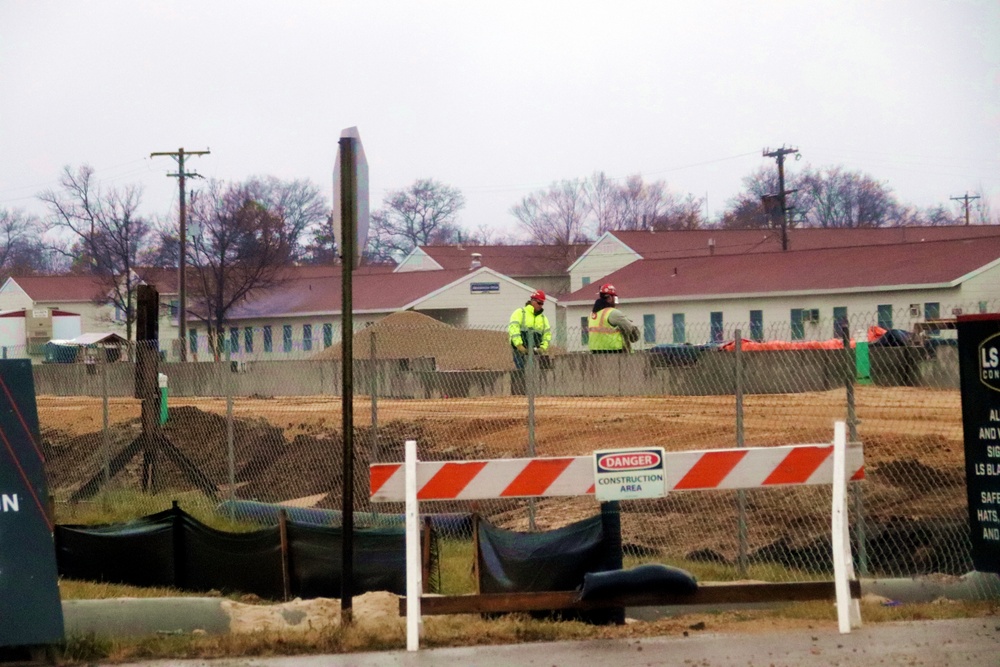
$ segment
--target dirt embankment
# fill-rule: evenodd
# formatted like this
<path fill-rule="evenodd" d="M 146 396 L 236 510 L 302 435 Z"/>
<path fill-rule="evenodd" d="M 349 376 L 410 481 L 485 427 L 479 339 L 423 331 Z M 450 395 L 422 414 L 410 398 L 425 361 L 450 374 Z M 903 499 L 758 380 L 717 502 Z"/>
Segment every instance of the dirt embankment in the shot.
<path fill-rule="evenodd" d="M 957 531 L 966 513 L 960 420 L 955 393 L 867 387 L 858 392 L 867 472 L 863 494 L 869 537 L 883 539 L 882 550 L 913 562 L 908 569 L 936 561 L 942 546 L 928 545 L 922 524 L 935 521 L 936 539 L 962 543 Z M 343 478 L 340 403 L 338 396 L 236 400 L 232 436 L 237 497 L 272 502 L 318 496 L 317 507 L 339 509 Z M 379 402 L 378 433 L 370 425 L 370 403 L 360 400 L 355 406 L 355 497 L 361 510 L 374 509 L 367 502 L 368 463 L 402 459 L 402 442 L 416 438 L 424 460 L 455 460 L 527 456 L 526 403 L 522 397 Z M 733 397 L 570 398 L 537 398 L 535 448 L 538 456 L 585 455 L 596 449 L 641 443 L 682 450 L 733 446 Z M 102 469 L 108 452 L 115 454 L 139 435 L 138 405 L 124 398 L 113 403 L 107 441 L 100 429 L 101 399 L 42 397 L 38 401 L 51 490 L 62 499 Z M 675 494 L 661 500 L 631 503 L 623 517 L 624 538 L 637 552 L 646 549 L 732 558 L 737 550 L 735 525 L 728 527 L 736 508 L 735 492 Z M 796 552 L 829 534 L 828 490 L 818 489 L 773 489 L 749 492 L 748 519 L 752 524 L 751 545 L 778 558 L 793 559 Z M 832 419 L 843 413 L 828 393 L 746 397 L 747 445 L 758 446 L 829 440 Z M 224 493 L 229 489 L 227 403 L 220 399 L 176 399 L 163 433 Z M 596 512 L 592 498 L 538 500 L 537 527 L 554 528 Z M 480 502 L 477 508 L 508 528 L 527 529 L 527 513 L 520 501 Z M 166 461 L 159 466 L 164 486 L 176 489 L 193 488 L 188 478 Z M 142 475 L 142 458 L 137 456 L 114 483 L 138 488 Z M 435 507 L 439 511 L 469 511 L 468 503 Z M 914 405 L 919 405 L 920 423 L 913 424 Z M 807 556 L 822 566 L 822 555 Z M 962 568 L 959 562 L 944 571 Z"/>

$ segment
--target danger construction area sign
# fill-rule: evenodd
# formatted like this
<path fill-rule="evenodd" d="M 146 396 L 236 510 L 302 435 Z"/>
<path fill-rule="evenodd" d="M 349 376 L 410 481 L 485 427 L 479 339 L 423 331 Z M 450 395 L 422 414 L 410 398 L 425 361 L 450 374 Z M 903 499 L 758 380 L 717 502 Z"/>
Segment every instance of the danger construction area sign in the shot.
<path fill-rule="evenodd" d="M 647 447 L 631 449 L 601 450 L 594 452 L 595 496 L 600 501 L 610 501 L 664 497 L 666 493 L 664 455 L 664 448 Z"/>

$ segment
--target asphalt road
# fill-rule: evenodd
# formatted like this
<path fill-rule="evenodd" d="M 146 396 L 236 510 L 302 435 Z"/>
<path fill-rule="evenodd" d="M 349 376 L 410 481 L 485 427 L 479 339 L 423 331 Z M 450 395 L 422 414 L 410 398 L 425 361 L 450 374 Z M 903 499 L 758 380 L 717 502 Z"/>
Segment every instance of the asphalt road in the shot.
<path fill-rule="evenodd" d="M 117 667 L 229 667 L 242 666 L 265 667 L 507 667 L 516 666 L 545 667 L 582 667 L 592 665 L 604 667 L 650 667 L 659 666 L 710 667 L 871 667 L 882 665 L 992 667 L 1000 666 L 1000 617 L 871 624 L 844 636 L 833 629 L 731 634 L 702 633 L 685 637 L 602 640 L 436 649 L 423 649 L 417 652 L 395 651 L 388 652 L 270 658 L 249 658 L 210 660 L 150 661 Z"/>

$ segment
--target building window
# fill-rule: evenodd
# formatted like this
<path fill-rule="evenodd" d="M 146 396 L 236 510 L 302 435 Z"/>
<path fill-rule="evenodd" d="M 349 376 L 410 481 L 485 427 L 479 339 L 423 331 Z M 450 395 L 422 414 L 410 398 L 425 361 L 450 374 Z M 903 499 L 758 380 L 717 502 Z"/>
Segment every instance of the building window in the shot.
<path fill-rule="evenodd" d="M 303 337 L 302 346 L 304 351 L 310 351 L 312 348 L 312 328 L 311 324 L 303 324 Z"/>
<path fill-rule="evenodd" d="M 984 314 L 988 312 L 988 302 L 986 301 L 979 301 L 978 304 L 979 313 Z"/>
<path fill-rule="evenodd" d="M 750 310 L 750 339 L 753 341 L 760 342 L 764 340 L 763 329 L 763 310 Z"/>
<path fill-rule="evenodd" d="M 841 306 L 833 308 L 833 337 L 838 340 L 842 340 L 845 338 L 850 338 L 850 328 L 847 307 Z"/>
<path fill-rule="evenodd" d="M 169 317 L 174 320 L 177 320 L 179 313 L 179 300 L 173 299 L 169 301 L 168 309 Z"/>
<path fill-rule="evenodd" d="M 586 286 L 590 284 L 591 282 L 591 278 L 589 277 L 582 277 L 582 286 Z"/>
<path fill-rule="evenodd" d="M 655 314 L 643 314 L 643 335 L 645 343 L 656 343 L 656 331 Z"/>
<path fill-rule="evenodd" d="M 940 318 L 940 302 L 928 302 L 924 304 L 924 318 L 927 320 L 936 319 Z"/>
<path fill-rule="evenodd" d="M 265 353 L 269 353 L 273 351 L 273 343 L 272 328 L 269 324 L 263 327 L 263 344 Z"/>
<path fill-rule="evenodd" d="M 882 328 L 888 330 L 893 329 L 893 308 L 891 304 L 883 304 L 877 306 L 877 325 Z"/>
<path fill-rule="evenodd" d="M 672 315 L 672 342 L 675 344 L 683 344 L 686 342 L 685 321 L 685 315 L 682 313 L 676 313 Z"/>
<path fill-rule="evenodd" d="M 197 353 L 197 330 L 193 328 L 188 329 L 189 346 L 189 350 L 192 354 Z"/>
<path fill-rule="evenodd" d="M 803 322 L 804 318 L 804 309 L 798 308 L 793 308 L 790 312 L 790 318 L 791 340 L 803 340 L 805 336 L 804 331 L 804 326 Z"/>
<path fill-rule="evenodd" d="M 323 326 L 323 344 L 324 348 L 328 348 L 332 346 L 333 342 L 333 327 L 331 323 L 324 323 Z"/>
<path fill-rule="evenodd" d="M 246 353 L 253 353 L 253 342 L 254 338 L 253 333 L 253 327 L 246 327 L 244 330 L 244 349 Z"/>
<path fill-rule="evenodd" d="M 584 316 L 585 317 L 581 317 L 581 345 L 588 346 L 589 344 L 589 340 L 588 317 Z"/>
<path fill-rule="evenodd" d="M 292 325 L 283 325 L 283 352 L 288 353 L 292 351 Z"/>
<path fill-rule="evenodd" d="M 723 340 L 724 331 L 723 318 L 723 313 L 720 311 L 714 311 L 710 313 L 710 328 L 711 342 L 716 343 L 721 343 Z"/>
<path fill-rule="evenodd" d="M 239 328 L 233 326 L 230 330 L 230 352 L 234 353 L 239 352 Z"/>

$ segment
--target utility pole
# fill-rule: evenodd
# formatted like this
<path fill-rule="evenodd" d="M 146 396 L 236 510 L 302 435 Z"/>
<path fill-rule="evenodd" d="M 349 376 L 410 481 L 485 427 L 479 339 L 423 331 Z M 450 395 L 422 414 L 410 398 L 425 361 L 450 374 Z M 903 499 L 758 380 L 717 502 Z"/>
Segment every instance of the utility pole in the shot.
<path fill-rule="evenodd" d="M 970 213 L 969 204 L 970 200 L 980 199 L 980 196 L 970 196 L 967 191 L 964 196 L 958 197 L 952 197 L 949 199 L 959 201 L 964 201 L 965 219 L 965 224 L 967 227 L 970 223 Z"/>
<path fill-rule="evenodd" d="M 162 156 L 168 156 L 174 158 L 178 164 L 178 173 L 167 174 L 168 177 L 178 177 L 179 181 L 179 261 L 178 286 L 179 294 L 178 319 L 179 361 L 186 361 L 187 340 L 186 321 L 186 238 L 187 234 L 186 221 L 186 200 L 185 177 L 202 177 L 194 172 L 185 172 L 184 163 L 186 155 L 205 155 L 210 154 L 210 150 L 200 151 L 186 151 L 180 147 L 176 152 L 155 152 L 150 154 L 151 157 Z"/>
<path fill-rule="evenodd" d="M 779 181 L 779 191 L 778 196 L 780 200 L 781 216 L 781 228 L 782 248 L 783 252 L 787 250 L 787 213 L 788 209 L 786 199 L 786 195 L 796 191 L 786 191 L 784 185 L 784 166 L 785 156 L 791 154 L 799 155 L 798 149 L 783 147 L 772 152 L 766 147 L 763 152 L 763 157 L 772 157 L 776 159 L 778 167 Z"/>

